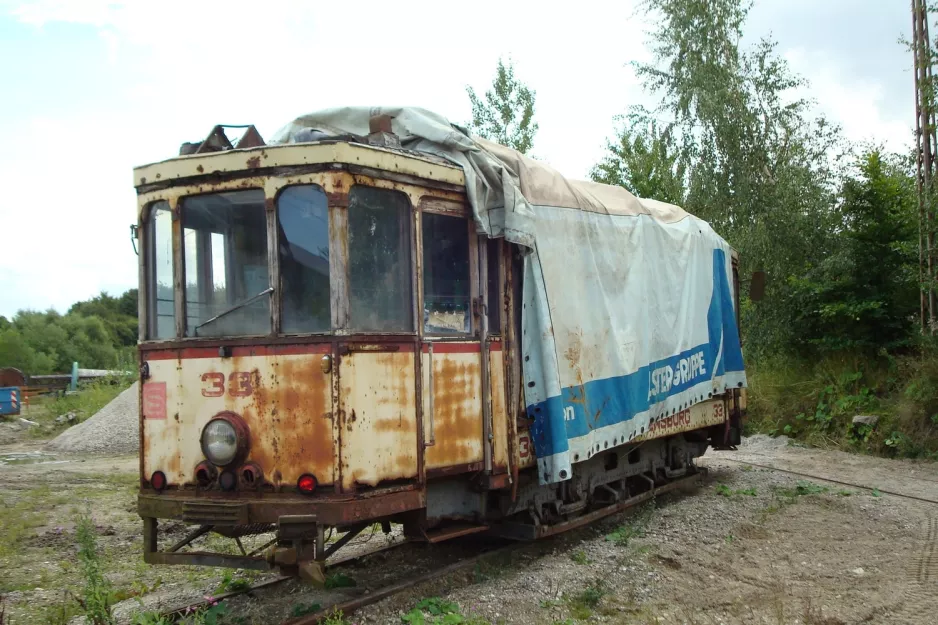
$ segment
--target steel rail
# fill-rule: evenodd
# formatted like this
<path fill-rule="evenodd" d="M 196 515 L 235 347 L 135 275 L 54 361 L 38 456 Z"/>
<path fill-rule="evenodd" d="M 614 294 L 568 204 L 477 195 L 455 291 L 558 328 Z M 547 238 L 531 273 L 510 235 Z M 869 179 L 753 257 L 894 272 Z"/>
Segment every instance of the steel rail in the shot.
<path fill-rule="evenodd" d="M 713 459 L 719 461 L 727 461 L 766 469 L 790 474 L 845 486 L 888 494 L 894 496 L 938 505 L 938 500 L 912 495 L 905 494 L 877 487 L 873 487 L 839 480 L 833 478 L 820 476 L 777 467 L 743 460 L 721 457 Z"/>

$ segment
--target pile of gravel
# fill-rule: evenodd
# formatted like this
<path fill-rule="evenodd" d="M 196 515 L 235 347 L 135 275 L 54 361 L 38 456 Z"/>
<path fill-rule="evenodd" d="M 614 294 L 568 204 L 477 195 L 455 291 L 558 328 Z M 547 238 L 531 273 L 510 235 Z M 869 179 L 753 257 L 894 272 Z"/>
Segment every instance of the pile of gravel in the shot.
<path fill-rule="evenodd" d="M 789 437 L 782 435 L 773 437 L 763 434 L 756 434 L 749 437 L 743 437 L 742 443 L 739 447 L 740 450 L 755 453 L 771 453 L 788 447 L 790 443 Z"/>
<path fill-rule="evenodd" d="M 90 452 L 108 455 L 115 455 L 137 453 L 139 449 L 139 385 L 135 382 L 97 413 L 83 422 L 68 429 L 46 445 L 47 450 L 69 453 Z"/>

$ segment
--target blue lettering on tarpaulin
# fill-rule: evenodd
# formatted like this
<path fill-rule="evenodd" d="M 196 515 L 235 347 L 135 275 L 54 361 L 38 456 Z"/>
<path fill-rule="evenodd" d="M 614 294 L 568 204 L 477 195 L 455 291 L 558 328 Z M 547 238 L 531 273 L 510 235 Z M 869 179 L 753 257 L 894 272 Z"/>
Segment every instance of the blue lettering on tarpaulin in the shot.
<path fill-rule="evenodd" d="M 563 388 L 561 394 L 528 407 L 529 417 L 533 418 L 532 438 L 537 456 L 546 457 L 569 450 L 569 439 L 587 435 L 591 430 L 627 421 L 670 397 L 727 372 L 743 371 L 743 363 L 733 301 L 726 269 L 726 255 L 722 249 L 713 249 L 713 289 L 707 314 L 708 342 L 644 366 L 631 374 L 587 382 L 583 385 Z"/>

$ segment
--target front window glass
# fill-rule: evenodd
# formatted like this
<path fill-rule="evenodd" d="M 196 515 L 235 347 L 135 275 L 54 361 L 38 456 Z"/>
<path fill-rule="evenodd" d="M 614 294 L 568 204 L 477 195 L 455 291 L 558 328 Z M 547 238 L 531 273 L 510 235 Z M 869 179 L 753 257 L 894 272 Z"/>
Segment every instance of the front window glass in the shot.
<path fill-rule="evenodd" d="M 288 187 L 278 196 L 278 229 L 282 294 L 282 330 L 286 333 L 315 332 L 329 331 L 331 324 L 330 301 L 329 226 L 327 197 L 318 185 Z"/>
<path fill-rule="evenodd" d="M 149 274 L 149 336 L 153 339 L 167 339 L 175 337 L 175 311 L 173 281 L 172 216 L 168 203 L 164 200 L 151 205 L 149 230 L 152 248 L 149 261 L 150 265 Z"/>
<path fill-rule="evenodd" d="M 253 189 L 187 197 L 182 204 L 185 267 L 186 321 L 186 336 L 260 335 L 270 333 L 270 304 L 267 247 L 266 216 L 263 190 Z"/>
<path fill-rule="evenodd" d="M 350 191 L 348 214 L 348 269 L 349 321 L 352 329 L 366 331 L 413 331 L 411 272 L 410 204 L 408 198 L 400 192 L 355 185 Z"/>
<path fill-rule="evenodd" d="M 470 272 L 468 226 L 465 218 L 424 212 L 422 220 L 424 298 L 424 328 L 426 333 L 470 333 Z"/>

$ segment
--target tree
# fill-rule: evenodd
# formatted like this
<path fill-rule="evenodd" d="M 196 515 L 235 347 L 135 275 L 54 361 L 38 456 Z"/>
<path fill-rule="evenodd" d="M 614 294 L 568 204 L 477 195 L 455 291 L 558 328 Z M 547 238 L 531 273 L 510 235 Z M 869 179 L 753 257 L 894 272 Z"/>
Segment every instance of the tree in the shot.
<path fill-rule="evenodd" d="M 607 156 L 591 170 L 590 177 L 597 182 L 624 187 L 638 197 L 649 198 L 680 205 L 684 204 L 685 196 L 686 160 L 673 133 L 673 127 L 669 126 L 662 131 L 654 121 L 648 122 L 643 114 L 630 116 L 614 141 L 607 141 Z"/>
<path fill-rule="evenodd" d="M 535 102 L 536 92 L 515 77 L 514 68 L 510 60 L 507 65 L 499 58 L 495 80 L 494 78 L 491 89 L 486 91 L 483 98 L 479 98 L 471 86 L 466 88 L 472 107 L 472 120 L 470 127 L 473 132 L 481 137 L 512 148 L 526 155 L 531 148 L 539 125 L 534 120 Z"/>
<path fill-rule="evenodd" d="M 750 312 L 744 324 L 750 352 L 780 350 L 792 342 L 790 280 L 824 261 L 837 225 L 835 204 L 842 149 L 839 130 L 813 111 L 810 102 L 796 96 L 796 89 L 805 84 L 778 54 L 772 41 L 763 39 L 747 49 L 740 46 L 750 3 L 742 0 L 646 0 L 645 6 L 657 27 L 652 31 L 654 62 L 633 64 L 646 90 L 661 97 L 661 105 L 652 112 L 635 111 L 649 125 L 655 120 L 682 140 L 678 150 L 687 164 L 685 208 L 709 222 L 740 252 L 742 277 L 759 268 L 770 277 L 765 299 L 757 307 L 743 307 Z"/>
<path fill-rule="evenodd" d="M 840 232 L 830 256 L 804 276 L 791 281 L 796 314 L 793 323 L 796 339 L 808 348 L 820 351 L 857 350 L 872 352 L 906 346 L 914 333 L 914 321 L 918 307 L 917 244 L 915 179 L 896 157 L 883 154 L 880 148 L 871 148 L 858 157 L 854 172 L 843 181 L 838 209 Z"/>

